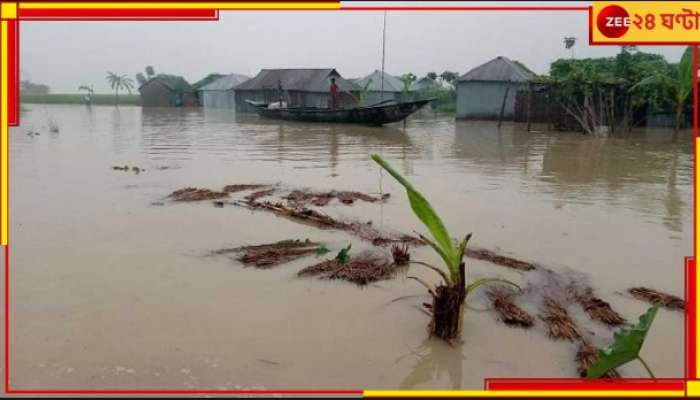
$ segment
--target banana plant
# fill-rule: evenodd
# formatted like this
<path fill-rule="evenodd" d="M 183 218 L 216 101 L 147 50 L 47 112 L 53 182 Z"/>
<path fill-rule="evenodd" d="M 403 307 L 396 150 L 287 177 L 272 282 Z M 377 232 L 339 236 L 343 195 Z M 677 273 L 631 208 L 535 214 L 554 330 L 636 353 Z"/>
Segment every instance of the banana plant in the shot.
<path fill-rule="evenodd" d="M 674 74 L 662 73 L 657 73 L 641 80 L 630 88 L 631 92 L 642 86 L 653 84 L 661 84 L 666 87 L 675 103 L 674 120 L 674 128 L 677 132 L 682 125 L 683 111 L 685 105 L 693 91 L 693 53 L 692 46 L 688 46 L 682 56 Z"/>
<path fill-rule="evenodd" d="M 379 154 L 374 154 L 370 157 L 385 170 L 404 187 L 412 210 L 416 216 L 425 226 L 431 234 L 432 239 L 422 234 L 417 233 L 422 240 L 434 249 L 444 262 L 445 270 L 423 262 L 411 262 L 426 267 L 438 273 L 447 288 L 456 291 L 460 298 L 459 310 L 436 310 L 435 305 L 444 303 L 436 300 L 441 292 L 424 281 L 416 277 L 410 277 L 425 286 L 434 299 L 433 318 L 437 313 L 446 312 L 459 312 L 460 323 L 465 297 L 479 286 L 497 282 L 505 283 L 519 288 L 515 283 L 499 278 L 483 278 L 466 285 L 466 273 L 463 259 L 466 248 L 472 234 L 467 235 L 457 243 L 453 240 L 440 217 L 426 198 L 409 182 L 385 160 Z"/>

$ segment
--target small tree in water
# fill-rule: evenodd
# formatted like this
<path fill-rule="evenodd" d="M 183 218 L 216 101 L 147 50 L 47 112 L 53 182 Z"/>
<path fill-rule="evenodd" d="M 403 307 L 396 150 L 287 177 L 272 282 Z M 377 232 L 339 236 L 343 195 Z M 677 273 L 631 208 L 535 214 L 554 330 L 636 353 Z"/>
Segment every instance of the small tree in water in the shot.
<path fill-rule="evenodd" d="M 94 90 L 92 86 L 92 85 L 82 85 L 78 87 L 78 91 L 86 91 L 87 93 L 85 97 L 84 98 L 86 105 L 91 105 L 92 97 L 94 94 Z"/>
<path fill-rule="evenodd" d="M 431 334 L 449 341 L 461 335 L 465 302 L 467 295 L 480 286 L 494 282 L 506 283 L 518 287 L 512 282 L 498 278 L 484 278 L 467 285 L 465 265 L 463 259 L 467 244 L 471 237 L 471 232 L 455 246 L 452 239 L 440 218 L 425 197 L 419 192 L 399 173 L 380 156 L 375 154 L 370 157 L 398 181 L 405 188 L 413 212 L 423 223 L 431 233 L 433 240 L 419 234 L 420 238 L 438 253 L 446 265 L 447 271 L 422 262 L 411 262 L 426 267 L 439 274 L 442 279 L 442 283 L 435 287 L 417 277 L 409 276 L 427 288 L 433 299 L 431 322 L 429 326 Z"/>

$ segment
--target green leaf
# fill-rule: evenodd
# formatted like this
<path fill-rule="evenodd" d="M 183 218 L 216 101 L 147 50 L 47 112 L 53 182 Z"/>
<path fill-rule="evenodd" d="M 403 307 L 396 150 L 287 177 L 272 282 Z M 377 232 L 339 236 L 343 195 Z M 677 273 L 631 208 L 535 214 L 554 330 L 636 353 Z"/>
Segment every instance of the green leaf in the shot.
<path fill-rule="evenodd" d="M 331 251 L 325 246 L 327 245 L 321 245 L 316 248 L 315 253 L 316 256 L 321 256 Z"/>
<path fill-rule="evenodd" d="M 658 304 L 648 309 L 648 311 L 640 316 L 639 321 L 636 325 L 628 329 L 623 328 L 614 334 L 614 341 L 612 345 L 605 349 L 598 352 L 598 359 L 594 364 L 590 366 L 587 372 L 587 378 L 598 378 L 604 375 L 608 371 L 618 367 L 638 358 L 645 339 L 658 310 Z"/>
<path fill-rule="evenodd" d="M 419 238 L 432 247 L 440 256 L 448 267 L 450 273 L 451 279 L 446 280 L 446 282 L 451 284 L 452 278 L 458 279 L 458 275 L 455 275 L 454 271 L 449 267 L 451 265 L 452 261 L 450 258 L 439 245 L 423 235 L 418 233 Z"/>
<path fill-rule="evenodd" d="M 374 154 L 370 157 L 398 181 L 401 185 L 405 187 L 409 202 L 414 213 L 424 224 L 431 233 L 437 244 L 442 251 L 441 255 L 446 262 L 450 271 L 453 276 L 458 273 L 459 260 L 456 259 L 455 251 L 453 247 L 452 240 L 442 221 L 425 197 L 412 186 L 406 179 L 378 154 Z"/>
<path fill-rule="evenodd" d="M 446 284 L 450 284 L 451 282 L 449 276 L 443 271 L 429 264 L 419 261 L 410 261 L 410 263 L 420 265 L 428 268 L 434 271 L 440 275 L 443 279 Z"/>
<path fill-rule="evenodd" d="M 342 265 L 346 264 L 349 260 L 350 259 L 349 252 L 351 248 L 352 244 L 350 244 L 345 248 L 341 249 L 336 256 L 336 260 Z"/>
<path fill-rule="evenodd" d="M 467 245 L 472 235 L 472 233 L 470 233 L 459 243 L 456 256 L 458 261 L 459 261 L 460 263 L 463 258 Z"/>

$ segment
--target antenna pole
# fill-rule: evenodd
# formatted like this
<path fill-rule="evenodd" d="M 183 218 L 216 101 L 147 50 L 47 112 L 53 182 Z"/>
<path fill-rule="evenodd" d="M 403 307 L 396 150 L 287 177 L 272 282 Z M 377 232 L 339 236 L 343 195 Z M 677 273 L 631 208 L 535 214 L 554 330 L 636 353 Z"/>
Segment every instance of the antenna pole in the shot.
<path fill-rule="evenodd" d="M 385 9 L 383 17 L 382 45 L 382 51 L 381 74 L 381 95 L 380 100 L 383 101 L 384 91 L 384 81 L 385 59 L 385 54 L 386 32 L 386 20 L 387 12 Z"/>

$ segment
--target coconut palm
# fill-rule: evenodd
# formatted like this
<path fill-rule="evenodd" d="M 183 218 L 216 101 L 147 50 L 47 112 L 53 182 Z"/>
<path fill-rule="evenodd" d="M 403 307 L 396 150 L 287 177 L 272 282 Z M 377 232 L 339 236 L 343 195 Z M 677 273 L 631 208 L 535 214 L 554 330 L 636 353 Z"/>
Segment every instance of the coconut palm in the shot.
<path fill-rule="evenodd" d="M 130 95 L 134 87 L 134 81 L 126 75 L 118 75 L 112 72 L 107 72 L 106 78 L 109 83 L 111 87 L 115 92 L 115 104 L 118 104 L 119 89 L 127 90 Z"/>

